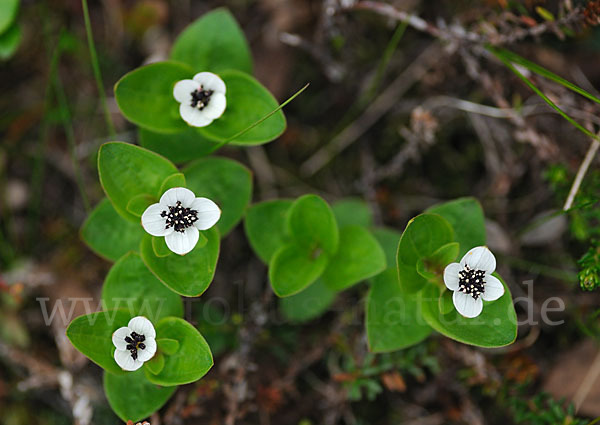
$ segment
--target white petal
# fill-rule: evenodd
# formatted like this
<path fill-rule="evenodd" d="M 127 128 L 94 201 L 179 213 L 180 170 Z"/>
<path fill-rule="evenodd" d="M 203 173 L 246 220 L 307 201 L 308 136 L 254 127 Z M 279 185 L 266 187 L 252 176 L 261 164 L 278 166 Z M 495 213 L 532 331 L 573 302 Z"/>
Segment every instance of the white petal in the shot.
<path fill-rule="evenodd" d="M 193 77 L 193 80 L 201 84 L 204 91 L 205 90 L 212 90 L 219 93 L 226 94 L 226 87 L 224 81 L 217 75 L 213 73 L 209 72 L 200 72 Z"/>
<path fill-rule="evenodd" d="M 194 224 L 195 227 L 200 230 L 205 230 L 210 228 L 215 225 L 220 218 L 221 214 L 221 211 L 217 205 L 211 200 L 207 198 L 200 197 L 195 199 L 191 207 L 191 209 L 198 211 L 198 220 Z"/>
<path fill-rule="evenodd" d="M 475 299 L 471 296 L 459 291 L 455 291 L 453 294 L 453 302 L 458 312 L 463 316 L 469 318 L 473 318 L 477 316 L 481 313 L 483 307 L 483 303 L 481 298 Z"/>
<path fill-rule="evenodd" d="M 459 263 L 452 263 L 445 267 L 444 274 L 444 282 L 447 288 L 453 291 L 457 290 L 459 286 L 459 273 L 462 269 Z"/>
<path fill-rule="evenodd" d="M 181 232 L 176 231 L 165 237 L 165 241 L 169 249 L 173 252 L 180 255 L 185 255 L 193 249 L 197 243 L 199 238 L 199 230 L 195 227 L 190 227 Z"/>
<path fill-rule="evenodd" d="M 133 359 L 129 351 L 120 350 L 116 349 L 114 354 L 114 358 L 116 362 L 123 370 L 128 371 L 134 371 L 140 368 L 144 364 L 141 361 Z"/>
<path fill-rule="evenodd" d="M 127 327 L 121 327 L 114 332 L 112 336 L 112 341 L 117 350 L 126 350 L 126 346 L 129 344 L 125 341 L 125 337 L 129 336 L 131 334 L 131 330 Z"/>
<path fill-rule="evenodd" d="M 168 190 L 161 196 L 160 201 L 161 204 L 171 206 L 175 206 L 178 201 L 181 202 L 182 206 L 187 208 L 191 206 L 195 199 L 195 194 L 190 190 L 186 188 L 180 187 L 176 187 Z"/>
<path fill-rule="evenodd" d="M 196 127 L 204 127 L 210 124 L 214 120 L 208 117 L 204 112 L 192 107 L 188 104 L 182 103 L 179 108 L 181 117 L 185 121 L 190 125 Z"/>
<path fill-rule="evenodd" d="M 128 326 L 131 330 L 141 335 L 143 335 L 147 338 L 156 338 L 156 333 L 154 327 L 150 321 L 146 317 L 142 316 L 138 316 L 133 318 L 129 321 Z"/>
<path fill-rule="evenodd" d="M 484 292 L 482 295 L 483 300 L 488 301 L 492 301 L 496 300 L 501 297 L 504 293 L 504 287 L 499 279 L 494 276 L 490 275 L 486 275 L 485 278 Z"/>
<path fill-rule="evenodd" d="M 225 110 L 226 106 L 226 99 L 224 94 L 216 92 L 210 97 L 208 104 L 202 110 L 206 117 L 213 119 L 219 118 Z"/>
<path fill-rule="evenodd" d="M 145 338 L 147 339 L 143 342 L 146 348 L 142 350 L 143 349 L 138 349 L 138 358 L 141 362 L 145 362 L 151 359 L 155 355 L 157 348 L 156 342 L 154 338 Z"/>
<path fill-rule="evenodd" d="M 156 204 L 151 205 L 146 209 L 142 215 L 141 220 L 142 225 L 145 231 L 150 234 L 154 236 L 165 236 L 173 231 L 173 228 L 166 228 L 166 219 L 163 217 L 161 217 L 161 213 L 168 210 L 166 206 L 157 202 Z"/>
<path fill-rule="evenodd" d="M 186 79 L 177 82 L 174 87 L 173 94 L 174 98 L 180 103 L 190 105 L 192 100 L 192 93 L 200 88 L 200 84 L 194 80 Z"/>
<path fill-rule="evenodd" d="M 496 260 L 494 256 L 489 249 L 485 246 L 479 246 L 481 247 L 476 247 L 467 252 L 461 260 L 460 264 L 464 267 L 465 264 L 469 266 L 469 268 L 474 269 L 482 270 L 488 273 L 494 273 L 496 266 Z"/>

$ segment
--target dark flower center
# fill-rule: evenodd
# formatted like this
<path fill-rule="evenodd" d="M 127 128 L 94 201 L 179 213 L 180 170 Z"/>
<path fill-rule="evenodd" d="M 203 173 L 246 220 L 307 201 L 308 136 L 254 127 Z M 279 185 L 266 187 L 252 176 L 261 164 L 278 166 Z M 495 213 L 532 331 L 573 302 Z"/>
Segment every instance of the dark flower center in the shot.
<path fill-rule="evenodd" d="M 190 208 L 184 208 L 179 200 L 175 206 L 169 206 L 169 211 L 163 211 L 160 216 L 166 218 L 166 225 L 165 229 L 173 227 L 175 231 L 183 233 L 185 229 L 193 225 L 194 222 L 198 220 L 197 216 L 198 212 L 197 210 L 193 210 Z"/>
<path fill-rule="evenodd" d="M 207 106 L 210 100 L 211 95 L 213 94 L 213 90 L 204 90 L 201 85 L 200 88 L 191 93 L 192 98 L 191 105 L 192 107 L 197 109 L 202 110 Z"/>
<path fill-rule="evenodd" d="M 143 341 L 145 341 L 145 336 L 139 334 L 133 331 L 130 335 L 125 337 L 125 341 L 129 344 L 125 347 L 130 352 L 132 359 L 136 360 L 138 356 L 138 349 L 144 350 L 146 347 Z"/>
<path fill-rule="evenodd" d="M 458 291 L 459 291 L 472 296 L 474 299 L 478 299 L 480 295 L 484 292 L 485 279 L 485 271 L 481 270 L 473 269 L 469 268 L 469 266 L 465 265 L 463 270 L 459 272 L 459 286 Z"/>

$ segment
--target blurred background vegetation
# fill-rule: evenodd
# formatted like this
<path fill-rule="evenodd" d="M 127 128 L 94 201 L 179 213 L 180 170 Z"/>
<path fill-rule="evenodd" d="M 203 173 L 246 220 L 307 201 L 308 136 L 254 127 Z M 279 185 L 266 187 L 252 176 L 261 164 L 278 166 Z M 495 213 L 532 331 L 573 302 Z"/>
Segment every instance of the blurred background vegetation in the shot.
<path fill-rule="evenodd" d="M 577 172 L 593 141 L 545 105 L 518 77 L 482 48 L 489 42 L 507 48 L 577 84 L 597 97 L 600 84 L 600 1 L 551 0 L 391 0 L 385 3 L 349 0 L 229 0 L 224 2 L 180 0 L 106 0 L 90 2 L 89 9 L 102 78 L 117 139 L 136 143 L 134 127 L 121 118 L 111 88 L 123 74 L 145 63 L 164 59 L 174 38 L 187 24 L 214 7 L 227 6 L 242 25 L 255 58 L 256 76 L 281 102 L 309 81 L 311 87 L 286 108 L 289 129 L 278 141 L 246 150 L 227 146 L 220 153 L 246 163 L 255 174 L 255 201 L 318 192 L 330 201 L 353 196 L 367 200 L 377 223 L 402 231 L 408 219 L 434 203 L 462 196 L 477 196 L 486 212 L 489 244 L 514 297 L 530 297 L 516 306 L 522 324 L 516 344 L 503 349 L 479 350 L 438 337 L 401 352 L 374 355 L 367 352 L 363 324 L 366 283 L 343 293 L 326 315 L 305 324 L 293 324 L 281 318 L 263 266 L 251 252 L 240 225 L 223 242 L 216 278 L 200 302 L 186 302 L 187 316 L 208 339 L 216 358 L 215 367 L 199 382 L 181 387 L 171 401 L 151 419 L 152 424 L 461 424 L 585 424 L 600 415 L 599 293 L 600 277 L 600 171 L 594 158 L 568 213 L 560 214 Z M 93 254 L 79 239 L 79 229 L 88 212 L 102 197 L 95 164 L 97 147 L 109 138 L 88 49 L 82 4 L 79 0 L 21 0 L 14 22 L 0 31 L 1 118 L 0 177 L 0 424 L 118 424 L 103 396 L 100 369 L 83 358 L 65 339 L 62 319 L 45 326 L 40 303 L 87 297 L 94 308 L 109 264 Z M 591 132 L 598 131 L 599 106 L 548 80 L 522 70 L 542 92 Z M 562 325 L 550 326 L 541 319 L 542 306 L 549 297 L 561 297 L 566 307 L 549 315 Z M 398 22 L 398 10 L 411 13 L 428 23 L 426 27 Z M 84 314 L 83 304 L 66 304 L 67 313 Z M 223 303 L 205 302 L 218 297 Z"/>

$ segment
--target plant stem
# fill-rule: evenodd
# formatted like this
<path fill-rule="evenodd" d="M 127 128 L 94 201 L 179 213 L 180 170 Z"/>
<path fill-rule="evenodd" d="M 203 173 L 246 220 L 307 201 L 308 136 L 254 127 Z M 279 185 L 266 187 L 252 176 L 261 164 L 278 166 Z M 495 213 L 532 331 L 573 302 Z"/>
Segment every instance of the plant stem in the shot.
<path fill-rule="evenodd" d="M 96 83 L 105 117 L 106 123 L 110 137 L 114 139 L 116 134 L 114 126 L 108 106 L 105 94 L 104 86 L 102 81 L 102 77 L 95 47 L 89 13 L 87 0 L 82 0 L 82 5 L 89 50 L 91 63 L 93 70 Z"/>
<path fill-rule="evenodd" d="M 86 193 L 82 175 L 76 153 L 76 141 L 72 125 L 72 122 L 67 100 L 62 83 L 58 74 L 56 71 L 53 76 L 53 82 L 61 118 L 67 141 L 69 145 L 70 154 L 76 182 L 82 199 L 85 210 L 88 214 L 91 210 L 89 200 Z"/>

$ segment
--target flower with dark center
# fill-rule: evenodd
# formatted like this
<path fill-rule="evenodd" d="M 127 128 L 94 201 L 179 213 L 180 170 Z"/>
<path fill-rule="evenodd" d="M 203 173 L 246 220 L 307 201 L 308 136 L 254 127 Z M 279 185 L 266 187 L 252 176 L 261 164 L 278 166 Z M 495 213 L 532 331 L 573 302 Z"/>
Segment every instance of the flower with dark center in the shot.
<path fill-rule="evenodd" d="M 177 82 L 174 87 L 173 94 L 174 98 L 181 104 L 179 109 L 182 119 L 192 126 L 197 127 L 203 127 L 211 124 L 213 120 L 219 118 L 224 113 L 226 106 L 226 86 L 222 79 L 215 74 L 208 72 L 202 72 L 197 74 L 191 79 L 182 80 Z"/>
<path fill-rule="evenodd" d="M 166 244 L 170 250 L 180 255 L 185 255 L 193 249 L 199 240 L 199 231 L 208 229 L 215 225 L 220 218 L 221 212 L 218 206 L 210 199 L 196 196 L 188 189 L 179 187 L 167 190 L 161 197 L 159 202 L 148 207 L 142 215 L 141 219 L 143 228 L 151 235 L 159 237 L 164 236 Z"/>
<path fill-rule="evenodd" d="M 140 368 L 144 363 L 152 358 L 156 352 L 157 346 L 155 339 L 156 333 L 153 325 L 148 319 L 142 316 L 139 316 L 131 319 L 126 327 L 122 327 L 116 330 L 112 336 L 112 340 L 115 347 L 114 358 L 118 365 L 125 371 L 134 371 Z"/>
<path fill-rule="evenodd" d="M 453 291 L 453 303 L 458 312 L 465 317 L 470 318 L 478 316 L 481 312 L 483 308 L 483 301 L 494 301 L 501 297 L 504 293 L 504 287 L 500 280 L 492 275 L 496 267 L 496 261 L 494 256 L 487 247 L 483 246 L 474 248 L 465 254 L 459 263 L 452 263 L 447 266 L 444 271 L 444 281 L 447 288 Z"/>

